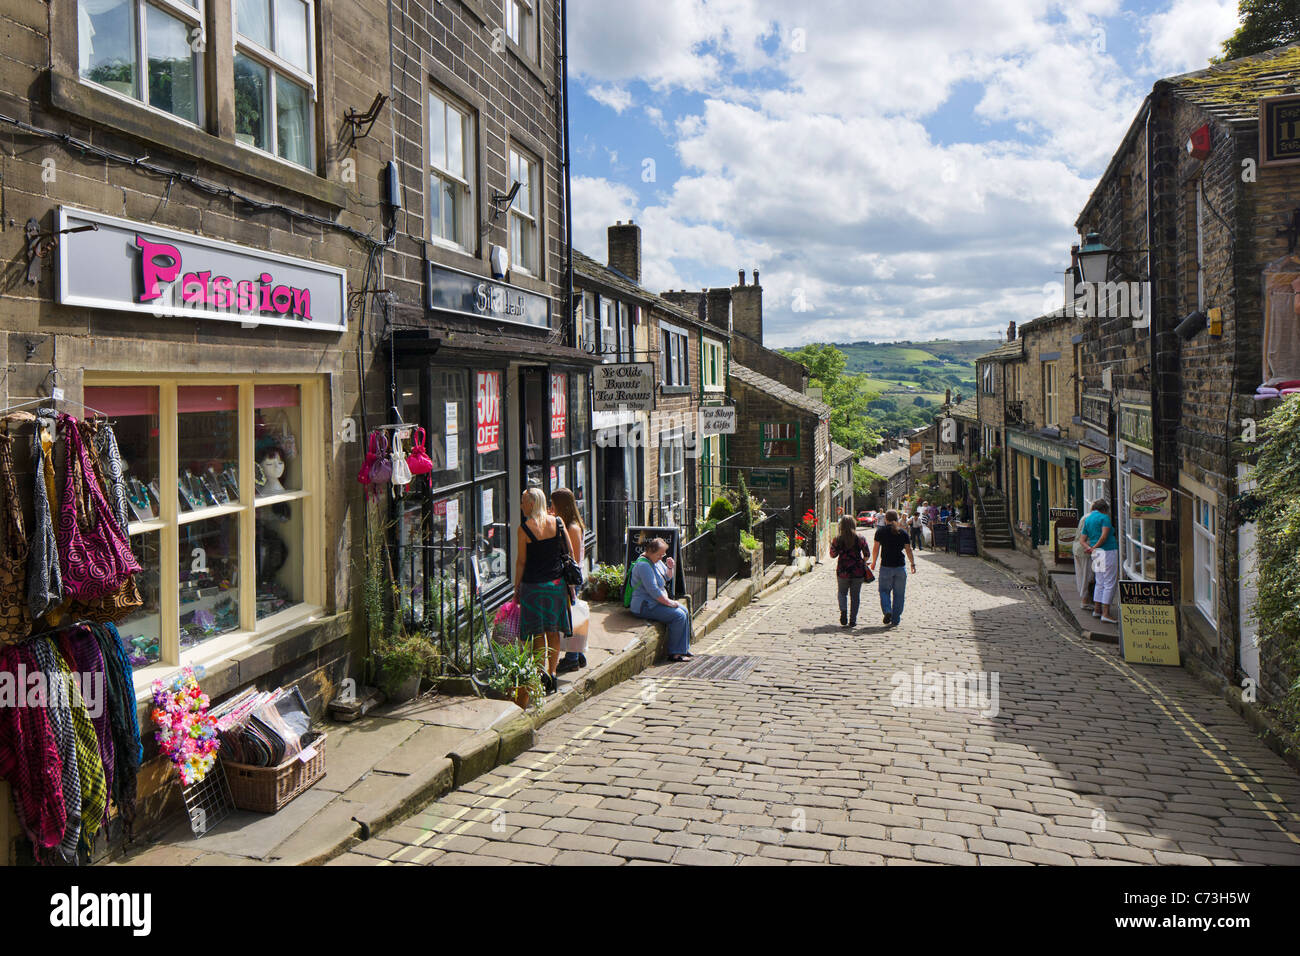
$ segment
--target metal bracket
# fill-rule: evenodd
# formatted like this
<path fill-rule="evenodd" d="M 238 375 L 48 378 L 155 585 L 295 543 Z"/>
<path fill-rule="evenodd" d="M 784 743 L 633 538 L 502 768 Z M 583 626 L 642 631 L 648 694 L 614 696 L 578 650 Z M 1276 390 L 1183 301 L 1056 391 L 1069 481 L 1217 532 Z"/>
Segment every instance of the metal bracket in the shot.
<path fill-rule="evenodd" d="M 380 91 L 376 96 L 367 110 L 362 113 L 353 108 L 349 108 L 344 115 L 344 120 L 349 129 L 350 137 L 350 143 L 354 143 L 358 139 L 367 137 L 378 118 L 380 112 L 389 97 Z"/>
<path fill-rule="evenodd" d="M 50 232 L 41 232 L 39 222 L 34 218 L 29 218 L 25 226 L 27 265 L 26 281 L 30 284 L 36 284 L 39 280 L 41 259 L 57 247 L 59 236 L 66 234 L 98 230 L 98 224 L 91 224 Z"/>

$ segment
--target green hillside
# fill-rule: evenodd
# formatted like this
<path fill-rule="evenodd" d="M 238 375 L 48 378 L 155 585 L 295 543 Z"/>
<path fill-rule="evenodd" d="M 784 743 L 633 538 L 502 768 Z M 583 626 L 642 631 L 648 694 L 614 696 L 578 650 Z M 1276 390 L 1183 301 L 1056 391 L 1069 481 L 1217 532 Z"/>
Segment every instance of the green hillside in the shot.
<path fill-rule="evenodd" d="M 926 342 L 907 341 L 886 343 L 858 342 L 834 345 L 845 355 L 847 373 L 866 373 L 868 386 L 880 396 L 870 405 L 870 415 L 877 428 L 887 431 L 929 424 L 932 406 L 941 403 L 948 388 L 966 399 L 975 395 L 975 358 L 999 345 L 998 340 L 937 340 Z"/>

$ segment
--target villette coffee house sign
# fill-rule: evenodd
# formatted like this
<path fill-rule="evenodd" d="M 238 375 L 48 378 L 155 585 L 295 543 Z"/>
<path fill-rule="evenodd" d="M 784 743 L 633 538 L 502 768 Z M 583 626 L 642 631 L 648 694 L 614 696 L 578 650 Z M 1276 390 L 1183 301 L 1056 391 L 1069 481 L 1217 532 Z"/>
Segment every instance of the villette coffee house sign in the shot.
<path fill-rule="evenodd" d="M 342 269 L 82 210 L 60 207 L 57 214 L 60 231 L 93 225 L 95 230 L 67 234 L 61 238 L 57 297 L 61 304 L 170 317 L 238 322 L 245 326 L 272 325 L 338 333 L 346 330 L 346 273 Z"/>

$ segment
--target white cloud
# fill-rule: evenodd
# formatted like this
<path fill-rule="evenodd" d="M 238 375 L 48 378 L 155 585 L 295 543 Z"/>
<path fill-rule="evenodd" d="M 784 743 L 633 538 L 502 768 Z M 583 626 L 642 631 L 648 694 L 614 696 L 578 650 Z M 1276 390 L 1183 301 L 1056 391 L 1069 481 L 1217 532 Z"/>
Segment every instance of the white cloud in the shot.
<path fill-rule="evenodd" d="M 618 86 L 597 84 L 586 87 L 586 92 L 596 101 L 612 109 L 617 113 L 621 114 L 632 105 L 633 100 L 630 92 L 625 88 Z"/>
<path fill-rule="evenodd" d="M 574 71 L 589 90 L 622 89 L 631 107 L 638 82 L 653 92 L 644 116 L 674 144 L 683 172 L 674 182 L 660 182 L 639 208 L 634 190 L 594 178 L 575 188 L 576 236 L 603 252 L 607 224 L 634 217 L 643 226 L 645 284 L 657 290 L 734 282 L 737 268 L 762 269 L 771 345 L 833 337 L 876 338 L 987 334 L 1042 312 L 1044 283 L 1059 280 L 1078 211 L 1150 86 L 1150 78 L 1113 51 L 1137 46 L 1164 71 L 1199 67 L 1223 38 L 1230 0 L 1173 0 L 1145 26 L 1117 0 L 930 0 L 925 5 L 827 0 L 797 5 L 775 0 L 574 0 L 570 9 Z M 695 94 L 690 112 L 666 116 L 666 92 Z M 955 113 L 949 98 L 974 92 L 973 107 L 966 115 Z M 797 290 L 808 310 L 794 311 Z"/>
<path fill-rule="evenodd" d="M 1173 74 L 1197 70 L 1207 67 L 1209 58 L 1222 54 L 1222 43 L 1235 31 L 1238 24 L 1237 0 L 1174 0 L 1168 9 L 1149 18 L 1145 30 L 1147 40 L 1144 48 L 1149 58 L 1152 71 L 1161 75 Z"/>

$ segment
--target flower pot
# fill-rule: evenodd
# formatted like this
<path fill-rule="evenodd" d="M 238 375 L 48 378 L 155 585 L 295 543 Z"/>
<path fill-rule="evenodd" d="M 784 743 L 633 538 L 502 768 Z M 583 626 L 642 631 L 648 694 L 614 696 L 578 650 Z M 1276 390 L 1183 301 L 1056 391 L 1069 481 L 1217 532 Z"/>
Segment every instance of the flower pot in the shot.
<path fill-rule="evenodd" d="M 512 698 L 518 707 L 526 711 L 530 704 L 530 689 L 526 686 L 518 686 L 514 688 Z"/>
<path fill-rule="evenodd" d="M 419 690 L 421 679 L 420 674 L 415 674 L 392 687 L 388 697 L 390 703 L 405 703 L 415 698 Z"/>
<path fill-rule="evenodd" d="M 598 602 L 607 600 L 609 595 L 609 583 L 604 581 L 599 581 L 594 584 L 593 589 L 593 599 Z"/>

